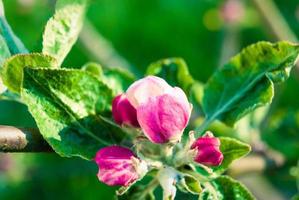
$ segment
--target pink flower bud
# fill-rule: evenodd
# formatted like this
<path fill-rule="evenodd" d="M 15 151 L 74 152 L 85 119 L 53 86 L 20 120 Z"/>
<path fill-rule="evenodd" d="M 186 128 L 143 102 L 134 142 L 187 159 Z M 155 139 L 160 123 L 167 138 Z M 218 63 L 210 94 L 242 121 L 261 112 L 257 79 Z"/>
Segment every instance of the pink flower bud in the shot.
<path fill-rule="evenodd" d="M 169 85 L 168 85 L 166 81 L 158 77 L 154 76 L 148 76 L 135 82 L 130 86 L 126 92 L 128 98 L 130 102 L 135 108 L 145 103 L 149 100 L 149 98 L 158 96 L 162 95 L 168 90 L 172 89 L 173 88 Z"/>
<path fill-rule="evenodd" d="M 227 0 L 223 6 L 221 12 L 223 18 L 225 22 L 229 23 L 233 23 L 240 22 L 244 16 L 244 6 L 241 1 L 237 0 Z"/>
<path fill-rule="evenodd" d="M 175 142 L 179 141 L 184 130 L 188 123 L 191 113 L 192 107 L 183 91 L 177 87 L 172 87 L 166 83 L 163 79 L 153 76 L 148 76 L 133 83 L 126 92 L 127 97 L 130 102 L 137 110 L 137 119 L 144 133 L 148 138 L 148 139 L 154 143 L 160 143 Z"/>
<path fill-rule="evenodd" d="M 133 107 L 124 94 L 122 94 L 117 96 L 113 99 L 112 106 L 112 112 L 114 120 L 117 124 L 124 125 L 124 124 L 136 127 L 139 127 L 139 124 L 137 120 L 137 116 L 136 109 Z"/>
<path fill-rule="evenodd" d="M 130 149 L 118 146 L 111 146 L 100 149 L 97 153 L 95 159 L 94 159 L 97 164 L 99 168 L 98 176 L 99 180 L 110 186 L 127 186 L 136 181 L 140 176 L 138 166 L 141 162 Z"/>
<path fill-rule="evenodd" d="M 223 158 L 223 154 L 220 150 L 220 141 L 218 138 L 214 137 L 212 133 L 208 131 L 205 135 L 199 138 L 192 144 L 191 149 L 196 149 L 197 151 L 194 161 L 201 164 L 209 166 L 219 166 L 222 162 Z"/>

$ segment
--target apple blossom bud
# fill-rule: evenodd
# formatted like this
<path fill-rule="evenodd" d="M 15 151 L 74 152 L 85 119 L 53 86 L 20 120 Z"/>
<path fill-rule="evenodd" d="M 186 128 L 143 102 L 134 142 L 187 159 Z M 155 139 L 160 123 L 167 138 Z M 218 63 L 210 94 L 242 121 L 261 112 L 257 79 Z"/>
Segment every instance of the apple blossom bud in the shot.
<path fill-rule="evenodd" d="M 136 127 L 139 127 L 139 124 L 137 120 L 137 115 L 136 110 L 131 104 L 126 97 L 125 94 L 122 94 L 117 96 L 113 99 L 112 106 L 112 112 L 114 120 L 117 124 L 124 125 L 128 125 Z"/>
<path fill-rule="evenodd" d="M 184 130 L 188 123 L 191 113 L 192 107 L 183 91 L 177 87 L 172 87 L 166 83 L 163 79 L 153 76 L 148 76 L 133 83 L 129 88 L 126 93 L 127 98 L 137 111 L 137 119 L 143 132 L 148 138 L 148 139 L 154 143 L 160 143 L 175 142 L 179 141 Z"/>
<path fill-rule="evenodd" d="M 99 180 L 110 186 L 128 186 L 133 183 L 138 179 L 142 177 L 147 171 L 147 167 L 144 161 L 139 160 L 131 150 L 127 148 L 119 146 L 111 146 L 100 149 L 97 153 L 95 159 L 94 159 L 97 164 L 99 168 L 98 176 Z"/>
<path fill-rule="evenodd" d="M 199 138 L 192 144 L 191 149 L 196 149 L 197 151 L 195 156 L 194 161 L 201 164 L 209 166 L 219 166 L 222 162 L 223 158 L 223 154 L 220 150 L 220 141 L 218 138 L 214 137 L 212 133 L 208 131 L 205 135 Z"/>

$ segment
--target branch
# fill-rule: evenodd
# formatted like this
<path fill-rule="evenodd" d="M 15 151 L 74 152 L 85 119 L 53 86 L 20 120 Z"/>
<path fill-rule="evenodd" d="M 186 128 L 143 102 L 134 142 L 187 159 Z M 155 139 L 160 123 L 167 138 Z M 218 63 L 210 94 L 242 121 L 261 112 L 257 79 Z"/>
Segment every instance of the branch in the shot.
<path fill-rule="evenodd" d="M 42 137 L 37 129 L 28 129 L 18 128 L 10 126 L 0 126 L 0 152 L 52 152 L 53 150 L 48 144 Z"/>

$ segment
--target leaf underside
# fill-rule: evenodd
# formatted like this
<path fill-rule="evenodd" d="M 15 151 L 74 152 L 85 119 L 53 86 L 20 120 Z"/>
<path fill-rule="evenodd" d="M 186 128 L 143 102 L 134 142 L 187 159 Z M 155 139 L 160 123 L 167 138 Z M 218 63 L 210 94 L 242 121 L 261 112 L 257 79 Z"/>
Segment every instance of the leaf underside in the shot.
<path fill-rule="evenodd" d="M 285 42 L 279 42 L 275 44 L 267 42 L 259 42 L 246 48 L 239 54 L 231 59 L 230 62 L 216 72 L 209 80 L 204 89 L 203 104 L 203 109 L 208 119 L 219 119 L 232 127 L 234 123 L 250 112 L 259 107 L 271 103 L 274 94 L 273 89 L 273 83 L 285 81 L 289 75 L 290 70 L 294 65 L 299 53 L 299 46 Z"/>

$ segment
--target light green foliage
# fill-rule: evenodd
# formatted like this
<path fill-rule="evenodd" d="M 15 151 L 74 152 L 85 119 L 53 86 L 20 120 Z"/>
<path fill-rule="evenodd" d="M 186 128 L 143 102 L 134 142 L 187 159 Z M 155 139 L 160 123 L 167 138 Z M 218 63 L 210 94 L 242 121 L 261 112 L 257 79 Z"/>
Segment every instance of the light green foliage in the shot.
<path fill-rule="evenodd" d="M 248 144 L 242 142 L 232 138 L 224 137 L 219 137 L 220 141 L 221 145 L 220 144 L 220 149 L 223 154 L 224 158 L 222 163 L 221 165 L 217 167 L 213 167 L 213 171 L 218 174 L 222 174 L 229 166 L 233 161 L 242 157 L 246 155 L 250 152 L 251 148 Z"/>
<path fill-rule="evenodd" d="M 4 61 L 9 57 L 10 57 L 10 52 L 3 37 L 0 34 L 0 72 L 1 70 L 1 69 L 3 66 Z"/>
<path fill-rule="evenodd" d="M 85 64 L 82 68 L 82 70 L 86 71 L 92 74 L 97 77 L 99 77 L 99 78 L 103 76 L 103 70 L 101 65 L 97 63 L 91 62 L 89 62 Z"/>
<path fill-rule="evenodd" d="M 207 184 L 204 191 L 200 194 L 199 200 L 252 200 L 256 199 L 253 196 L 244 185 L 233 179 L 227 176 L 221 176 L 216 179 L 210 183 Z"/>
<path fill-rule="evenodd" d="M 199 181 L 195 178 L 192 176 L 184 176 L 180 181 L 178 187 L 179 185 L 180 190 L 184 191 L 185 192 L 197 195 L 201 193 L 202 191 L 201 185 Z"/>
<path fill-rule="evenodd" d="M 57 63 L 55 59 L 53 57 L 46 55 L 38 53 L 35 53 L 31 54 L 19 54 L 11 57 L 5 61 L 2 71 L 3 80 L 4 84 L 8 87 L 8 89 L 14 92 L 19 93 L 23 78 L 23 69 L 26 67 L 36 67 L 53 68 L 57 68 Z"/>
<path fill-rule="evenodd" d="M 203 104 L 203 109 L 208 120 L 219 119 L 229 125 L 233 125 L 237 121 L 245 115 L 258 107 L 271 103 L 273 95 L 273 82 L 283 81 L 288 77 L 290 69 L 293 67 L 299 53 L 299 46 L 285 42 L 279 42 L 275 44 L 272 44 L 268 42 L 259 42 L 244 49 L 241 53 L 234 57 L 222 68 L 217 71 L 209 80 L 204 89 Z"/>
<path fill-rule="evenodd" d="M 57 0 L 56 8 L 54 16 L 50 18 L 46 25 L 45 30 L 43 36 L 43 48 L 42 52 L 50 55 L 56 58 L 59 65 L 61 64 L 68 53 L 76 41 L 80 32 L 82 28 L 86 10 L 88 0 Z"/>
<path fill-rule="evenodd" d="M 185 92 L 189 94 L 189 92 L 190 88 L 194 81 L 188 70 L 188 68 L 186 62 L 181 58 L 170 58 L 166 59 L 163 59 L 153 63 L 148 67 L 147 72 L 148 75 L 153 75 L 158 76 L 166 80 L 170 85 L 174 86 L 178 86 L 182 88 Z"/>
<path fill-rule="evenodd" d="M 86 64 L 81 69 L 89 72 L 100 79 L 102 81 L 112 90 L 114 96 L 125 92 L 128 87 L 135 81 L 135 79 L 134 75 L 130 73 L 130 72 L 123 69 L 117 68 L 104 68 L 103 70 L 102 66 L 96 63 L 91 62 Z"/>
<path fill-rule="evenodd" d="M 126 135 L 122 129 L 102 116 L 106 113 L 110 111 L 112 97 L 110 89 L 96 78 L 88 73 L 80 70 L 36 69 L 30 68 L 25 68 L 24 73 L 23 89 L 21 95 L 23 100 L 28 106 L 31 113 L 35 119 L 38 127 L 43 136 L 58 154 L 62 156 L 79 156 L 83 158 L 90 159 L 94 157 L 97 150 L 104 145 L 114 144 L 120 142 Z"/>
<path fill-rule="evenodd" d="M 107 84 L 112 90 L 113 92 L 113 96 L 115 96 L 121 93 L 124 93 L 129 86 L 135 81 L 135 77 L 130 72 L 120 69 L 116 68 L 112 68 L 110 69 L 105 69 L 104 72 L 103 82 Z"/>

